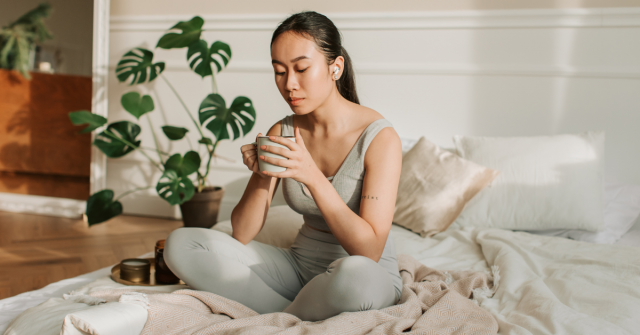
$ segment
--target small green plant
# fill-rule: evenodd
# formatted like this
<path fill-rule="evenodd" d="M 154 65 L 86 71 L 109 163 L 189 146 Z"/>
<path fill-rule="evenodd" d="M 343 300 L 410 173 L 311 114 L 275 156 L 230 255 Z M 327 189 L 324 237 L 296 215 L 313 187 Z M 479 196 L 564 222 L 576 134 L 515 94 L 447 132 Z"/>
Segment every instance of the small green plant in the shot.
<path fill-rule="evenodd" d="M 136 123 L 128 121 L 119 121 L 108 124 L 95 138 L 93 144 L 110 158 L 120 158 L 136 150 L 146 157 L 162 174 L 155 187 L 158 195 L 172 205 L 182 204 L 191 199 L 195 192 L 202 192 L 206 185 L 212 159 L 219 141 L 227 139 L 232 140 L 245 136 L 255 124 L 256 114 L 251 100 L 243 96 L 236 97 L 229 107 L 218 91 L 215 75 L 227 67 L 232 55 L 231 48 L 224 42 L 216 41 L 209 45 L 201 36 L 204 23 L 202 18 L 196 16 L 188 21 L 180 21 L 161 37 L 155 48 L 172 49 L 187 48 L 186 58 L 191 69 L 202 78 L 211 76 L 212 86 L 212 93 L 207 95 L 200 104 L 196 119 L 186 105 L 172 84 L 163 74 L 165 62 L 154 62 L 154 52 L 141 48 L 134 48 L 123 55 L 116 68 L 116 75 L 119 82 L 127 82 L 131 85 L 147 84 L 160 77 L 167 84 L 181 104 L 198 131 L 197 145 L 206 147 L 208 158 L 201 172 L 202 161 L 199 153 L 193 150 L 192 142 L 187 138 L 188 129 L 171 125 L 161 126 L 164 135 L 171 141 L 187 140 L 191 150 L 182 155 L 178 152 L 172 155 L 161 150 L 155 130 L 148 114 L 156 108 L 151 96 L 134 91 L 123 94 L 121 98 L 121 106 L 138 120 L 145 115 L 155 143 L 155 149 L 141 146 L 141 140 L 137 140 L 142 128 Z M 122 205 L 118 200 L 133 192 L 154 187 L 150 186 L 128 190 L 114 200 L 114 192 L 109 189 L 99 191 L 89 197 L 85 213 L 90 225 L 101 223 L 122 213 Z M 70 119 L 74 125 L 88 124 L 82 132 L 89 132 L 103 127 L 107 122 L 105 118 L 87 111 L 69 112 Z M 155 151 L 157 161 L 149 155 L 148 150 Z M 209 131 L 211 137 L 205 135 L 203 129 Z M 194 174 L 195 180 L 191 179 Z"/>
<path fill-rule="evenodd" d="M 36 44 L 53 37 L 44 23 L 44 18 L 48 17 L 52 7 L 46 3 L 42 3 L 37 7 L 23 15 L 14 22 L 0 29 L 0 68 L 12 70 L 16 70 L 22 74 L 26 79 L 30 79 L 29 70 L 30 58 L 34 50 Z"/>

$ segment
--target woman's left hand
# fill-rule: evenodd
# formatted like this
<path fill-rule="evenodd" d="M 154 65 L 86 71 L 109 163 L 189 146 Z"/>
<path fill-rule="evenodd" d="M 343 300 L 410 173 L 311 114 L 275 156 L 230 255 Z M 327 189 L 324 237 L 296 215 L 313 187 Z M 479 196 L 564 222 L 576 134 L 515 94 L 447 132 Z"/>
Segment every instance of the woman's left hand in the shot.
<path fill-rule="evenodd" d="M 287 170 L 280 172 L 274 172 L 264 171 L 262 173 L 268 176 L 279 178 L 291 178 L 306 185 L 310 185 L 321 173 L 310 154 L 306 148 L 297 126 L 294 131 L 296 142 L 277 136 L 269 136 L 270 140 L 276 143 L 281 144 L 289 148 L 290 150 L 274 146 L 263 145 L 261 149 L 287 158 L 289 159 L 281 159 L 260 155 L 259 158 L 265 162 L 287 168 Z"/>

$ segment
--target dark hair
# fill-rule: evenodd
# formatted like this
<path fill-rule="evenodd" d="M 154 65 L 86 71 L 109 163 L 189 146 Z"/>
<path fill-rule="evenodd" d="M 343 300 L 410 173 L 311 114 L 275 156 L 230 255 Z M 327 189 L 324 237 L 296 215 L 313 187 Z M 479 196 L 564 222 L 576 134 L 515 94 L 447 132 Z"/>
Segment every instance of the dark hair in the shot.
<path fill-rule="evenodd" d="M 306 11 L 292 15 L 283 21 L 276 29 L 273 34 L 270 45 L 283 33 L 290 31 L 301 35 L 307 38 L 313 39 L 316 44 L 324 55 L 328 64 L 332 64 L 338 56 L 343 56 L 345 61 L 342 75 L 337 82 L 337 88 L 340 94 L 349 101 L 359 104 L 355 83 L 355 77 L 350 57 L 342 45 L 340 32 L 331 20 L 323 15 L 313 11 Z"/>

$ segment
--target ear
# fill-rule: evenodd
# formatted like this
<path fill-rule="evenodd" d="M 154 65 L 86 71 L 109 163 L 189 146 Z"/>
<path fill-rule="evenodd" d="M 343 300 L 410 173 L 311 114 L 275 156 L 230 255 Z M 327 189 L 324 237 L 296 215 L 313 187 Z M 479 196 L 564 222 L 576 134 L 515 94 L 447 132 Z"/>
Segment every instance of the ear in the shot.
<path fill-rule="evenodd" d="M 337 74 L 339 79 L 341 77 L 344 70 L 344 57 L 339 55 L 329 67 L 330 76 L 333 77 L 334 75 L 334 70 L 337 66 L 339 69 Z"/>

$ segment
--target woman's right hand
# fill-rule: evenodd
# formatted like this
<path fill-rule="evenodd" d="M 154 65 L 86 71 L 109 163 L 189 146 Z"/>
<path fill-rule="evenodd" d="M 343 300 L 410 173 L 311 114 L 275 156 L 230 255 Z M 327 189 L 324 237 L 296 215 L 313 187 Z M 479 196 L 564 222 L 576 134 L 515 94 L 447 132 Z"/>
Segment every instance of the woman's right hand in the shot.
<path fill-rule="evenodd" d="M 243 163 L 248 167 L 248 169 L 254 172 L 263 178 L 271 178 L 260 172 L 258 162 L 257 145 L 249 144 L 241 146 L 240 151 L 241 149 L 243 159 Z M 256 137 L 256 142 L 258 142 L 258 137 L 263 135 L 260 132 Z"/>

